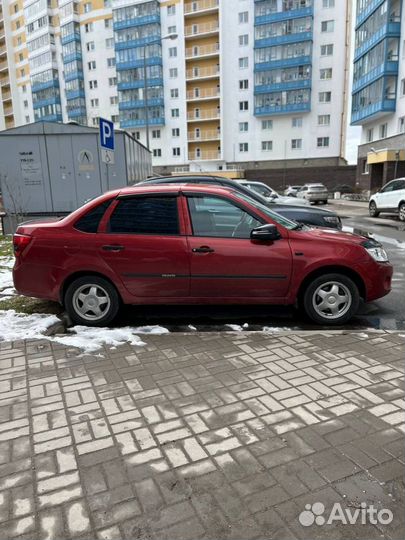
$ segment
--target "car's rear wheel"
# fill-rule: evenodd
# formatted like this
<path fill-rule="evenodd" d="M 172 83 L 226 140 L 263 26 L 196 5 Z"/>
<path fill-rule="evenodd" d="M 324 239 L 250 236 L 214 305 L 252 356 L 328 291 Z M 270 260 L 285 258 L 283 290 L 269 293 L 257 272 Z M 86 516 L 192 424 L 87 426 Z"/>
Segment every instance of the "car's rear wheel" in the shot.
<path fill-rule="evenodd" d="M 89 326 L 105 326 L 112 322 L 118 313 L 120 305 L 120 298 L 115 288 L 110 282 L 103 278 L 89 275 L 78 278 L 69 285 L 66 291 L 64 299 L 65 306 L 68 313 L 74 323 Z"/>
<path fill-rule="evenodd" d="M 315 279 L 309 284 L 304 293 L 303 300 L 303 305 L 306 315 L 312 320 L 317 323 L 327 325 L 340 325 L 345 323 L 353 317 L 357 311 L 359 306 L 360 296 L 357 286 L 349 277 L 341 274 L 327 274 Z"/>
<path fill-rule="evenodd" d="M 372 217 L 378 217 L 380 212 L 377 209 L 376 203 L 373 201 L 371 201 L 369 205 L 369 215 Z"/>
<path fill-rule="evenodd" d="M 405 203 L 401 203 L 399 207 L 399 220 L 403 222 L 405 222 Z"/>

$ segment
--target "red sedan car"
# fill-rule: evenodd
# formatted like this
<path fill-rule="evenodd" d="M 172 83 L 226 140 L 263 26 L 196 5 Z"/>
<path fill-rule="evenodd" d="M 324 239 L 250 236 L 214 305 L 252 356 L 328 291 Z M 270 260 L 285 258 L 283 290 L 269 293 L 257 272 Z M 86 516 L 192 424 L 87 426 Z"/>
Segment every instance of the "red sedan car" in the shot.
<path fill-rule="evenodd" d="M 43 220 L 20 225 L 14 237 L 16 260 L 13 272 L 15 288 L 20 294 L 62 302 L 75 323 L 97 326 L 106 325 L 114 319 L 121 304 L 277 304 L 301 306 L 312 320 L 321 324 L 343 324 L 357 312 L 360 297 L 369 302 L 390 293 L 393 270 L 381 245 L 367 238 L 334 230 L 312 229 L 286 219 L 245 195 L 225 188 L 186 184 L 131 187 L 107 193 L 85 205 L 60 221 Z"/>

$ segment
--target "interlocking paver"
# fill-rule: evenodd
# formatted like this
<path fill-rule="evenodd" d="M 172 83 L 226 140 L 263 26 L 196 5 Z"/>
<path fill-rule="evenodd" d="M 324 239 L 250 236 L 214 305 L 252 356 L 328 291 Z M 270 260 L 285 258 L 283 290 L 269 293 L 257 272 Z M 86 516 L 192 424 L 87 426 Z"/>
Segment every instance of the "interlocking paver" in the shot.
<path fill-rule="evenodd" d="M 78 351 L 44 341 L 0 343 L 0 538 L 59 539 L 113 539 L 278 538 L 312 538 L 324 531 L 300 526 L 297 517 L 307 503 L 324 502 L 380 501 L 398 515 L 387 530 L 368 525 L 356 538 L 404 538 L 405 522 L 399 515 L 403 500 L 404 444 L 404 340 L 395 333 L 370 334 L 368 340 L 357 334 L 268 335 L 257 333 L 225 334 L 190 334 L 146 335 L 144 347 L 121 346 L 113 350 L 103 349 L 104 358 L 78 355 Z"/>

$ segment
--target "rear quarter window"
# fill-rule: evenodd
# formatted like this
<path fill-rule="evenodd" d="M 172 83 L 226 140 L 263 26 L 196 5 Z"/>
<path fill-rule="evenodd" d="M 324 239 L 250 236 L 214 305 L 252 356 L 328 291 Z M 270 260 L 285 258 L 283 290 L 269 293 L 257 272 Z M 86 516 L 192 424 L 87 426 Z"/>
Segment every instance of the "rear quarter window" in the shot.
<path fill-rule="evenodd" d="M 98 228 L 101 220 L 110 204 L 111 204 L 112 198 L 100 204 L 89 211 L 83 216 L 74 224 L 74 228 L 82 232 L 91 233 L 97 233 Z"/>

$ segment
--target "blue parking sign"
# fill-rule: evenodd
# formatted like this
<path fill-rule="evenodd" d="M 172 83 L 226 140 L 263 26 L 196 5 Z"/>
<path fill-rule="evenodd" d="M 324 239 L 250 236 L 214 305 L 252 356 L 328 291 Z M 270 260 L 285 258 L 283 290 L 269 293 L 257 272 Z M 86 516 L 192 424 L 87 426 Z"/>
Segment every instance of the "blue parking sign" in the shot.
<path fill-rule="evenodd" d="M 110 150 L 114 150 L 114 125 L 111 121 L 101 118 L 99 120 L 100 139 L 100 143 L 101 147 Z"/>

